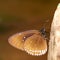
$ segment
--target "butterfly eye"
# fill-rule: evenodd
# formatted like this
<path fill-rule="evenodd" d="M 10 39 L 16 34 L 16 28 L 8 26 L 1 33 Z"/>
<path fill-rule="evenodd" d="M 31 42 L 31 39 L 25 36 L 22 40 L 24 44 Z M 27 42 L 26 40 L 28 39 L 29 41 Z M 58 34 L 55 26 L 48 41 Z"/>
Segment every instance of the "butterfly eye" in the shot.
<path fill-rule="evenodd" d="M 42 35 L 46 38 L 46 32 L 45 28 L 42 28 L 40 31 Z"/>
<path fill-rule="evenodd" d="M 27 52 L 28 54 L 36 56 L 44 55 L 47 51 L 47 43 L 45 39 L 43 38 L 38 30 L 28 30 L 30 31 L 25 31 L 21 33 L 18 33 L 12 36 L 8 39 L 9 44 L 10 44 L 14 47 Z"/>

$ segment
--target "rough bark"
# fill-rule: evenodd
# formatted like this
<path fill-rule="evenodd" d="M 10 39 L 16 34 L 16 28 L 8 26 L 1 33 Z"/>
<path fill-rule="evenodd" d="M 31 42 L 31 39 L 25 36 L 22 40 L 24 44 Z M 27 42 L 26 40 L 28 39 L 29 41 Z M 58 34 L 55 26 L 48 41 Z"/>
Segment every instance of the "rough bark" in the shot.
<path fill-rule="evenodd" d="M 48 60 L 60 60 L 60 4 L 58 4 L 57 8 L 54 14 L 53 20 L 51 26 L 50 38 L 49 45 L 48 56 Z"/>

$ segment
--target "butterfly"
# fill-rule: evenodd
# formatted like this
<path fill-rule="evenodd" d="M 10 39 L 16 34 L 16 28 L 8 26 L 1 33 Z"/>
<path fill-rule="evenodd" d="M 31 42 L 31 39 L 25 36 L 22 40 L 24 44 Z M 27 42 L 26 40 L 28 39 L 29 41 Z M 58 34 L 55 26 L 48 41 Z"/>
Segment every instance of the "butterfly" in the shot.
<path fill-rule="evenodd" d="M 40 30 L 29 30 L 18 33 L 14 34 L 15 35 L 10 36 L 8 40 L 9 44 L 18 49 L 26 52 L 31 55 L 35 56 L 39 56 L 44 55 L 47 51 L 47 42 L 45 38 L 45 29 L 44 28 L 39 31 Z"/>

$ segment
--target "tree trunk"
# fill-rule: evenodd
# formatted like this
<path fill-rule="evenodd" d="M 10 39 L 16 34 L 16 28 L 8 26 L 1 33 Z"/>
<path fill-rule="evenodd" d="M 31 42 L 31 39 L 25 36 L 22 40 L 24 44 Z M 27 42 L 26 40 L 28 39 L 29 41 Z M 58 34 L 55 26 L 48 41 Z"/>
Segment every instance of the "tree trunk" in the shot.
<path fill-rule="evenodd" d="M 48 60 L 60 60 L 60 4 L 58 4 L 58 6 L 55 12 L 53 20 L 51 26 L 50 38 L 49 45 L 48 56 Z"/>

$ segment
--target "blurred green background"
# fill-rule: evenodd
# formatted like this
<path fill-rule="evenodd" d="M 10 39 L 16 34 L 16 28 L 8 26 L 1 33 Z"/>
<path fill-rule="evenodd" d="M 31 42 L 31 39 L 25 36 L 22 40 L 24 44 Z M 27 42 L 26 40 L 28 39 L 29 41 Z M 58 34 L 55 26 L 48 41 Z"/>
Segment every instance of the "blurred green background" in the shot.
<path fill-rule="evenodd" d="M 47 52 L 45 55 L 37 57 L 35 56 L 31 56 L 27 54 L 27 53 L 14 48 L 13 47 L 9 45 L 8 40 L 8 39 L 12 34 L 23 31 L 32 29 L 36 29 L 40 30 L 43 26 L 45 28 L 48 33 L 47 36 L 48 34 L 48 38 L 49 36 L 50 26 L 52 21 L 55 10 L 59 2 L 59 0 L 0 0 L 0 60 L 47 60 Z"/>

